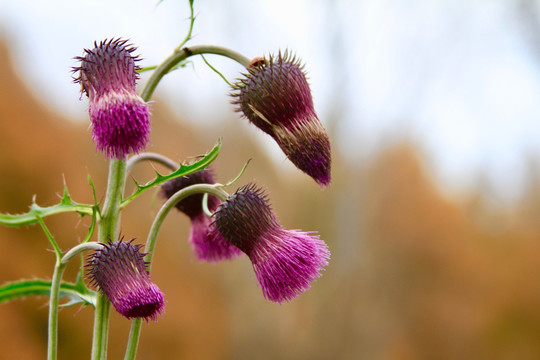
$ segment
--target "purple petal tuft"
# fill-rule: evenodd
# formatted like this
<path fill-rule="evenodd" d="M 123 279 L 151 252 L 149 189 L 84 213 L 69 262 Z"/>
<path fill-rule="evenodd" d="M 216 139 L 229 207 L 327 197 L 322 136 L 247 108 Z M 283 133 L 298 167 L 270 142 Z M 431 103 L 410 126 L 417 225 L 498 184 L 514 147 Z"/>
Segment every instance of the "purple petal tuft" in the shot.
<path fill-rule="evenodd" d="M 320 276 L 320 272 L 328 263 L 330 253 L 325 243 L 316 236 L 311 233 L 285 229 L 278 223 L 263 191 L 251 183 L 241 188 L 226 201 L 221 204 L 215 214 L 214 231 L 247 254 L 251 261 L 259 283 L 266 298 L 272 301 L 281 303 L 292 299 L 310 288 L 310 283 Z"/>
<path fill-rule="evenodd" d="M 91 282 L 104 294 L 108 297 L 117 312 L 129 319 L 134 318 L 142 318 L 157 321 L 157 316 L 163 314 L 165 301 L 162 292 L 150 279 L 147 269 L 147 264 L 144 260 L 144 254 L 138 252 L 143 245 L 133 245 L 132 240 L 128 242 L 120 241 L 107 244 L 88 258 L 87 266 Z"/>
<path fill-rule="evenodd" d="M 321 276 L 320 271 L 327 266 L 330 253 L 325 243 L 316 236 L 309 235 L 310 233 L 284 229 L 280 229 L 272 234 L 267 234 L 264 241 L 258 241 L 252 251 L 250 257 L 257 277 L 265 297 L 272 301 L 281 303 L 292 299 L 310 288 L 310 283 Z"/>
<path fill-rule="evenodd" d="M 127 44 L 127 40 L 117 39 L 113 39 L 94 44 L 95 48 L 91 50 L 85 49 L 85 55 L 77 58 L 82 64 L 73 71 L 79 74 L 74 80 L 81 84 L 81 92 L 87 95 L 90 101 L 89 112 L 92 125 L 92 135 L 98 151 L 103 151 L 108 158 L 122 159 L 130 153 L 143 151 L 149 142 L 150 126 L 150 112 L 149 107 L 136 92 L 135 87 L 138 76 L 137 72 L 139 68 L 136 64 L 138 57 L 132 55 L 136 48 Z"/>

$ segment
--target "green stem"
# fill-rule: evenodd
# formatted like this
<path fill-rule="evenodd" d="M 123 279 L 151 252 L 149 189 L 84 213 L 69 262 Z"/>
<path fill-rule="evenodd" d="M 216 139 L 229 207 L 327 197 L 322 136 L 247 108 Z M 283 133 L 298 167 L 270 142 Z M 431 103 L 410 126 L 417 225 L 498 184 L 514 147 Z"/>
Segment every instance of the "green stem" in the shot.
<path fill-rule="evenodd" d="M 92 243 L 83 243 L 73 248 L 61 258 L 58 255 L 57 258 L 51 283 L 49 306 L 48 333 L 48 343 L 47 360 L 55 360 L 57 357 L 58 331 L 58 318 L 59 296 L 61 282 L 62 276 L 66 266 L 72 258 L 81 252 L 87 250 L 96 250 L 102 247 L 102 244 Z"/>
<path fill-rule="evenodd" d="M 98 241 L 102 243 L 108 243 L 118 239 L 118 227 L 120 216 L 120 205 L 124 188 L 126 176 L 126 164 L 125 160 L 113 159 L 110 163 L 108 185 L 101 218 L 98 227 Z M 107 356 L 108 327 L 110 311 L 110 303 L 105 295 L 98 294 L 96 304 L 94 319 L 93 341 L 92 348 L 92 360 L 104 360 Z"/>
<path fill-rule="evenodd" d="M 141 330 L 142 320 L 140 319 L 133 319 L 130 330 L 129 338 L 125 355 L 124 360 L 131 360 L 135 359 L 136 353 L 138 348 L 138 344 Z"/>
<path fill-rule="evenodd" d="M 212 54 L 224 56 L 236 61 L 245 67 L 247 67 L 251 60 L 243 55 L 230 49 L 223 47 L 211 45 L 197 45 L 195 46 L 185 47 L 181 49 L 178 49 L 161 64 L 158 67 L 152 74 L 141 94 L 142 99 L 145 101 L 149 101 L 157 85 L 163 76 L 164 76 L 182 61 L 191 56 L 195 55 Z"/>
<path fill-rule="evenodd" d="M 150 271 L 153 254 L 157 240 L 157 236 L 164 221 L 170 210 L 179 202 L 183 199 L 192 195 L 202 193 L 207 193 L 216 197 L 222 201 L 224 201 L 229 197 L 228 193 L 221 189 L 222 185 L 220 184 L 195 184 L 187 187 L 177 192 L 166 201 L 157 214 L 151 227 L 147 240 L 145 250 L 146 254 L 145 261 L 149 262 L 148 267 L 148 271 Z"/>
<path fill-rule="evenodd" d="M 62 274 L 65 266 L 61 262 L 60 256 L 57 256 L 57 260 L 55 266 L 51 286 L 49 304 L 48 333 L 48 337 L 47 360 L 56 360 L 57 356 L 58 328 L 58 310 L 59 292 Z"/>
<path fill-rule="evenodd" d="M 53 247 L 58 261 L 60 256 L 62 256 L 62 252 L 53 236 L 48 229 L 43 220 L 40 216 L 36 216 L 36 218 L 42 229 Z"/>
<path fill-rule="evenodd" d="M 110 303 L 106 297 L 106 296 L 98 293 L 97 295 L 94 319 L 93 342 L 91 360 L 99 360 L 106 359 L 107 353 L 108 324 L 110 312 Z"/>
<path fill-rule="evenodd" d="M 185 38 L 180 44 L 175 51 L 179 51 L 191 38 L 193 30 L 193 28 L 195 20 L 194 12 L 194 8 L 193 4 L 194 0 L 189 0 L 190 8 L 190 15 L 189 20 L 190 18 L 190 24 L 188 32 Z"/>
<path fill-rule="evenodd" d="M 109 176 L 107 191 L 98 228 L 98 238 L 100 242 L 105 243 L 112 242 L 118 238 L 118 223 L 120 215 L 120 204 L 122 199 L 126 177 L 126 162 L 123 160 L 114 159 L 110 161 Z"/>
<path fill-rule="evenodd" d="M 138 162 L 145 161 L 152 161 L 160 164 L 168 168 L 172 171 L 176 171 L 180 166 L 179 164 L 172 160 L 160 154 L 149 152 L 139 154 L 135 155 L 129 159 L 128 158 L 127 165 L 127 171 L 131 170 Z"/>
<path fill-rule="evenodd" d="M 147 254 L 144 260 L 148 262 L 148 271 L 150 271 L 153 254 L 157 240 L 157 236 L 166 217 L 172 208 L 183 199 L 189 196 L 200 193 L 207 193 L 216 197 L 222 201 L 225 201 L 229 196 L 229 194 L 223 190 L 221 184 L 199 184 L 195 185 L 189 186 L 177 192 L 166 201 L 159 211 L 154 220 L 147 239 L 145 251 Z M 124 360 L 133 360 L 136 354 L 141 327 L 142 319 L 135 319 L 132 322 L 128 343 Z"/>

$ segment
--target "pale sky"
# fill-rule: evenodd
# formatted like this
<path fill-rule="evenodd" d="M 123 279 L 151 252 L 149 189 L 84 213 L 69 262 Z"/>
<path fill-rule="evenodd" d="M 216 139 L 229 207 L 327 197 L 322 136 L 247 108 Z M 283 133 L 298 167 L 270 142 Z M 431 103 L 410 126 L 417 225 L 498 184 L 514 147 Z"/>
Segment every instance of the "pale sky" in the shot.
<path fill-rule="evenodd" d="M 497 200 L 514 199 L 526 179 L 526 153 L 540 154 L 540 58 L 535 58 L 520 21 L 514 2 L 498 0 L 337 0 L 332 2 L 320 0 L 200 1 L 195 1 L 197 17 L 192 44 L 211 43 L 230 47 L 251 57 L 288 48 L 294 50 L 306 64 L 317 110 L 322 121 L 326 124 L 330 112 L 341 115 L 335 126 L 338 145 L 354 159 L 367 159 L 380 145 L 391 139 L 410 138 L 418 142 L 429 165 L 442 187 L 458 192 L 472 187 L 480 173 L 488 177 Z M 36 95 L 72 117 L 87 121 L 87 101 L 79 101 L 78 87 L 72 83 L 70 68 L 76 64 L 73 59 L 96 40 L 114 37 L 128 38 L 138 46 L 144 65 L 156 64 L 170 54 L 187 30 L 188 4 L 182 0 L 164 0 L 157 8 L 153 0 L 0 0 L 0 33 L 12 46 L 19 73 L 31 84 Z M 194 69 L 184 69 L 168 76 L 156 94 L 189 120 L 207 124 L 232 110 L 226 84 L 205 66 L 201 59 L 194 59 Z M 231 81 L 242 68 L 226 58 L 208 57 Z"/>

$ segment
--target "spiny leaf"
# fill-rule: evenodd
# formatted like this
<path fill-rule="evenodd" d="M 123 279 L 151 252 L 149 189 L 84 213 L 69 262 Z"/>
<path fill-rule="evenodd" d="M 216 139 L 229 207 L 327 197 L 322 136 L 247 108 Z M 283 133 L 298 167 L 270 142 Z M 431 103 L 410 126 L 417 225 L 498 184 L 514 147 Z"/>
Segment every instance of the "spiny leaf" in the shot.
<path fill-rule="evenodd" d="M 23 280 L 6 284 L 0 287 L 0 304 L 15 299 L 34 295 L 49 296 L 51 287 L 51 281 L 39 280 Z M 69 300 L 67 304 L 61 306 L 66 306 L 81 303 L 85 305 L 91 305 L 95 306 L 96 298 L 96 292 L 87 289 L 82 282 L 75 284 L 64 282 L 60 286 L 60 298 L 68 298 Z"/>
<path fill-rule="evenodd" d="M 70 195 L 66 185 L 64 183 L 64 189 L 62 198 L 60 204 L 63 205 L 68 205 L 73 204 L 73 202 Z"/>
<path fill-rule="evenodd" d="M 156 178 L 153 180 L 143 185 L 139 184 L 134 180 L 137 187 L 136 191 L 122 202 L 121 206 L 123 207 L 137 197 L 146 190 L 178 177 L 185 176 L 205 168 L 217 158 L 221 147 L 221 141 L 218 141 L 214 148 L 202 158 L 198 161 L 189 165 L 181 165 L 177 170 L 172 173 L 167 175 L 163 175 L 156 171 Z"/>
<path fill-rule="evenodd" d="M 65 185 L 63 195 L 59 204 L 47 207 L 41 207 L 34 202 L 30 207 L 30 209 L 27 213 L 19 214 L 0 214 L 0 224 L 8 226 L 15 226 L 30 225 L 38 222 L 38 218 L 44 218 L 48 216 L 61 213 L 72 212 L 78 213 L 82 215 L 92 215 L 94 206 L 85 204 L 80 204 L 73 201 L 70 196 L 66 186 Z"/>

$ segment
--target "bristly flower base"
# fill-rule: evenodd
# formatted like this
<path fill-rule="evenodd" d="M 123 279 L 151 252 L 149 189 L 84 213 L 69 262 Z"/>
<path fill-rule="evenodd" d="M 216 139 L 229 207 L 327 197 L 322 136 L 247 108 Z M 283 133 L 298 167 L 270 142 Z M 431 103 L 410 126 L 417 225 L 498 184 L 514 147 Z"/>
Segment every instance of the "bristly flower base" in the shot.
<path fill-rule="evenodd" d="M 214 229 L 215 234 L 226 240 L 246 253 L 250 259 L 264 295 L 269 300 L 280 303 L 291 300 L 303 292 L 310 288 L 310 283 L 320 276 L 320 272 L 328 263 L 330 253 L 325 243 L 312 233 L 285 229 L 277 221 L 263 190 L 252 184 L 248 184 L 238 190 L 219 206 L 215 214 Z"/>
<path fill-rule="evenodd" d="M 112 303 L 117 312 L 129 319 L 140 318 L 157 321 L 157 317 L 164 312 L 164 296 L 158 287 L 150 280 L 147 264 L 144 260 L 144 254 L 139 251 L 143 245 L 132 245 L 133 238 L 130 242 L 119 241 L 107 244 L 103 244 L 103 248 L 97 251 L 88 258 L 87 267 L 92 284 L 104 293 Z"/>

